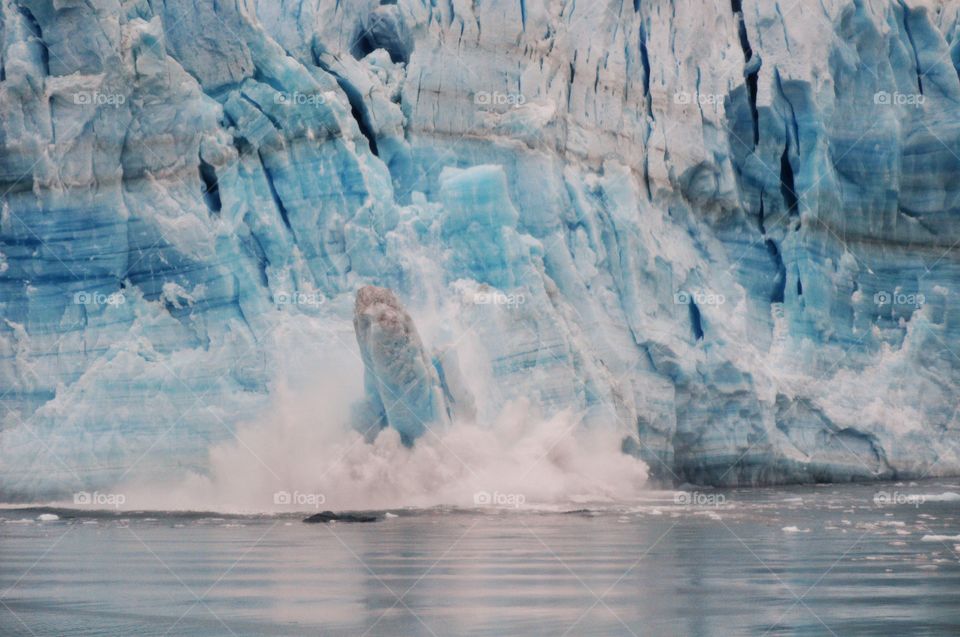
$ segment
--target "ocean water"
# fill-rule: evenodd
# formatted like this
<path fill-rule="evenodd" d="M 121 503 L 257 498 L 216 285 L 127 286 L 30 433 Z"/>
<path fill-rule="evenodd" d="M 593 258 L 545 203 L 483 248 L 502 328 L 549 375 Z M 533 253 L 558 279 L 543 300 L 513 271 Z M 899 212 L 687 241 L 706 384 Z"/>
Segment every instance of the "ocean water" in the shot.
<path fill-rule="evenodd" d="M 0 636 L 223 635 L 958 635 L 960 626 L 960 481 L 718 491 L 654 492 L 634 502 L 543 507 L 394 510 L 374 524 L 302 524 L 300 514 L 263 516 L 6 508 L 0 512 Z"/>

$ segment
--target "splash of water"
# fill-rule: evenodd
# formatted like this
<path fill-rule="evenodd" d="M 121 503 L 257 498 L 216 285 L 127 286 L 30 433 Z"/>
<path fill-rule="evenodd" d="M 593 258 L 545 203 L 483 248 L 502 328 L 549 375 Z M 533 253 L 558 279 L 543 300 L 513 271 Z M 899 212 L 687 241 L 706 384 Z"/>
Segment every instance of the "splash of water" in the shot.
<path fill-rule="evenodd" d="M 318 509 L 351 510 L 444 505 L 526 507 L 595 501 L 630 501 L 640 495 L 647 477 L 643 463 L 620 452 L 620 436 L 612 429 L 583 429 L 574 413 L 563 412 L 544 419 L 528 401 L 515 401 L 506 405 L 492 426 L 458 421 L 445 430 L 431 430 L 410 449 L 401 444 L 398 433 L 386 428 L 370 444 L 357 432 L 344 427 L 347 416 L 313 402 L 344 406 L 344 400 L 325 402 L 315 395 L 310 401 L 280 389 L 272 418 L 238 429 L 236 440 L 212 449 L 209 475 L 194 475 L 161 489 L 131 486 L 128 508 L 211 510 L 237 512 L 271 512 Z"/>
<path fill-rule="evenodd" d="M 384 429 L 371 444 L 351 427 L 351 408 L 363 395 L 363 369 L 349 323 L 301 318 L 273 329 L 276 375 L 271 392 L 271 407 L 236 429 L 236 437 L 211 449 L 208 472 L 172 478 L 168 484 L 130 484 L 123 487 L 126 509 L 177 510 L 206 510 L 242 513 L 323 510 L 363 510 L 406 507 L 498 505 L 532 507 L 590 501 L 627 501 L 640 497 L 646 481 L 647 467 L 640 461 L 621 452 L 623 432 L 614 427 L 584 427 L 578 415 L 569 411 L 544 416 L 533 403 L 520 399 L 497 406 L 488 400 L 477 421 L 456 420 L 446 428 L 431 427 L 410 449 L 401 444 L 397 431 Z M 468 339 L 458 339 L 458 357 L 476 397 L 494 395 L 488 364 L 479 353 L 482 349 Z M 442 331 L 456 324 L 455 316 L 426 311 L 416 319 L 429 340 L 440 341 Z"/>

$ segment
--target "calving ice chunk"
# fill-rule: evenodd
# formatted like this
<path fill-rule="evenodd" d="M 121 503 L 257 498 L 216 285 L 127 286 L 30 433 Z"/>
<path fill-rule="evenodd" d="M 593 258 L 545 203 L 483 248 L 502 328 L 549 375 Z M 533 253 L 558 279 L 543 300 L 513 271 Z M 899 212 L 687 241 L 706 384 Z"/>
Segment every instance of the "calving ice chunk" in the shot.
<path fill-rule="evenodd" d="M 356 336 L 364 366 L 365 403 L 357 410 L 359 428 L 371 437 L 375 437 L 380 428 L 388 426 L 398 431 L 404 444 L 409 446 L 432 426 L 445 426 L 449 424 L 450 408 L 446 401 L 438 372 L 427 355 L 413 321 L 391 290 L 367 285 L 357 292 L 353 320 Z"/>
<path fill-rule="evenodd" d="M 669 2 L 599 0 L 588 8 L 544 0 L 434 3 L 284 2 L 45 3 L 21 1 L 2 4 L 3 77 L 0 87 L 0 397 L 0 497 L 6 500 L 61 498 L 80 491 L 112 493 L 115 484 L 205 473 L 242 422 L 268 423 L 289 378 L 319 384 L 325 370 L 366 381 L 330 394 L 328 410 L 356 404 L 353 414 L 323 424 L 333 438 L 392 429 L 425 458 L 430 430 L 464 419 L 483 429 L 520 399 L 558 427 L 608 434 L 664 481 L 724 485 L 933 476 L 960 471 L 960 356 L 959 258 L 960 84 L 957 71 L 958 7 L 940 0 Z M 618 456 L 575 475 L 586 482 L 599 466 L 621 467 Z"/>

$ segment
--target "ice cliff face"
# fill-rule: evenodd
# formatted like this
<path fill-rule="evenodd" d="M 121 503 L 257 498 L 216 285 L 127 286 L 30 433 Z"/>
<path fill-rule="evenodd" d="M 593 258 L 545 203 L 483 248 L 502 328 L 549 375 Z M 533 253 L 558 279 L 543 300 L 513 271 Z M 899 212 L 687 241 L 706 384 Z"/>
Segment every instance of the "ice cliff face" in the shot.
<path fill-rule="evenodd" d="M 444 317 L 419 324 L 426 346 L 470 361 L 461 367 L 481 423 L 510 398 L 529 397 L 549 413 L 568 408 L 583 415 L 584 426 L 621 427 L 627 451 L 641 455 L 660 477 L 719 485 L 938 475 L 960 471 L 957 399 L 960 382 L 960 259 L 960 18 L 955 4 L 930 0 L 555 1 L 173 0 L 3 0 L 0 4 L 0 315 L 0 494 L 5 499 L 36 498 L 205 467 L 206 451 L 269 401 L 271 378 L 293 346 L 327 356 L 349 336 L 355 291 L 368 284 L 390 287 L 416 317 Z"/>

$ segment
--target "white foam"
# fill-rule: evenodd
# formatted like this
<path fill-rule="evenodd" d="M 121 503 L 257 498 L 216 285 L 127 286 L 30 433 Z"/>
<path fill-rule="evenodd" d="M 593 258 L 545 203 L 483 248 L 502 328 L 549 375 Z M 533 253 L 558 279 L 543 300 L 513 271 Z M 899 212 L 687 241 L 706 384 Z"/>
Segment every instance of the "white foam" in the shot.
<path fill-rule="evenodd" d="M 955 502 L 960 501 L 960 493 L 952 492 L 945 492 L 938 494 L 921 494 L 913 496 L 917 501 L 924 502 Z"/>
<path fill-rule="evenodd" d="M 960 535 L 955 535 L 951 536 L 947 535 L 941 535 L 930 534 L 924 535 L 921 539 L 921 541 L 928 542 L 955 542 L 960 541 Z"/>
<path fill-rule="evenodd" d="M 403 446 L 396 431 L 385 428 L 370 444 L 348 426 L 350 400 L 344 400 L 339 385 L 322 383 L 307 393 L 277 387 L 277 405 L 263 421 L 238 428 L 238 439 L 211 449 L 209 475 L 192 475 L 172 485 L 126 485 L 127 501 L 140 509 L 225 511 L 241 513 L 306 511 L 320 507 L 333 510 L 364 510 L 445 505 L 472 507 L 506 502 L 507 508 L 555 510 L 558 503 L 633 502 L 643 495 L 647 472 L 644 463 L 621 452 L 623 432 L 611 427 L 584 428 L 576 414 L 564 412 L 545 418 L 523 399 L 505 404 L 496 420 L 488 425 L 458 421 L 448 428 L 428 431 L 411 449 Z M 306 494 L 316 499 L 307 506 L 277 505 L 274 496 L 279 492 Z"/>

